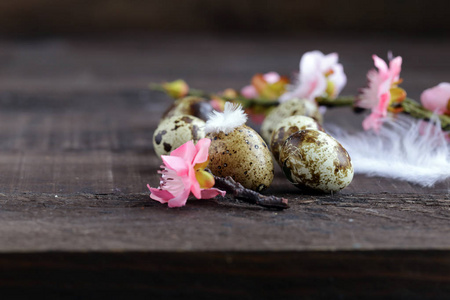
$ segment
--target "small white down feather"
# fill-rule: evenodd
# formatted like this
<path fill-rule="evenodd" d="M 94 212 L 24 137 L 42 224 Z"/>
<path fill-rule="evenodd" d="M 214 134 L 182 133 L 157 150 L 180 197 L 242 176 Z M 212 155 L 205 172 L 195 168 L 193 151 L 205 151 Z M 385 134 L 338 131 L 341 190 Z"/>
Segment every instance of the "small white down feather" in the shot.
<path fill-rule="evenodd" d="M 243 110 L 240 104 L 234 104 L 230 102 L 226 102 L 225 107 L 223 112 L 214 111 L 210 114 L 209 118 L 206 123 L 205 128 L 205 133 L 216 133 L 223 132 L 226 134 L 232 132 L 235 128 L 240 126 L 246 123 L 247 119 L 247 114 Z"/>

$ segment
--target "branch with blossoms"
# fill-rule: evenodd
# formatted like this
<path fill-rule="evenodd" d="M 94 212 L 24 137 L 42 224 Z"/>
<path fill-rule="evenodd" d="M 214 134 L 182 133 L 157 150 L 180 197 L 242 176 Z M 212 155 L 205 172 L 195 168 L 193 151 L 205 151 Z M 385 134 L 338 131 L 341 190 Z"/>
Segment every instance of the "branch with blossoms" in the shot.
<path fill-rule="evenodd" d="M 399 86 L 402 81 L 400 74 L 402 62 L 401 56 L 394 58 L 389 62 L 389 66 L 380 58 L 375 55 L 373 57 L 377 70 L 370 70 L 367 75 L 368 81 L 368 86 L 361 89 L 361 93 L 356 96 L 339 96 L 347 81 L 342 64 L 338 63 L 338 55 L 334 53 L 326 55 L 318 51 L 304 53 L 300 61 L 298 77 L 291 83 L 287 78 L 275 72 L 254 75 L 250 85 L 244 86 L 239 92 L 233 89 L 228 89 L 218 93 L 210 93 L 202 90 L 190 88 L 183 80 L 160 84 L 150 84 L 152 89 L 164 92 L 176 99 L 188 96 L 195 96 L 209 99 L 214 109 L 219 111 L 223 110 L 224 103 L 230 101 L 240 103 L 255 123 L 261 123 L 272 108 L 292 98 L 307 99 L 319 105 L 332 108 L 346 106 L 352 107 L 357 111 L 370 110 L 370 113 L 363 123 L 363 129 L 378 131 L 385 118 L 390 114 L 404 113 L 418 119 L 431 120 L 436 114 L 439 119 L 443 131 L 450 131 L 450 83 L 442 83 L 423 92 L 419 103 L 407 97 L 406 91 Z"/>
<path fill-rule="evenodd" d="M 360 94 L 357 97 L 354 106 L 359 108 L 372 110 L 370 114 L 363 122 L 363 128 L 366 130 L 372 129 L 378 133 L 383 122 L 387 117 L 389 112 L 392 114 L 405 113 L 417 119 L 431 120 L 434 114 L 438 116 L 442 130 L 446 131 L 450 130 L 450 84 L 443 83 L 436 87 L 424 91 L 421 96 L 422 105 L 415 101 L 407 97 L 406 91 L 398 86 L 404 81 L 400 77 L 402 58 L 399 56 L 391 59 L 388 66 L 384 60 L 373 54 L 374 63 L 377 70 L 370 70 L 367 75 L 368 82 L 368 86 L 362 89 Z"/>

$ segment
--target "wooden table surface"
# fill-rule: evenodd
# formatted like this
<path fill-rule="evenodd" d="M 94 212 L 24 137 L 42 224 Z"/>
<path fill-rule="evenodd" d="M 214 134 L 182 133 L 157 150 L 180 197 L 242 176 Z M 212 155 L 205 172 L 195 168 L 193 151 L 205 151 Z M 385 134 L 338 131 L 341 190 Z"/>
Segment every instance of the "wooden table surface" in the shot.
<path fill-rule="evenodd" d="M 334 195 L 304 195 L 287 181 L 277 166 L 275 182 L 265 193 L 288 197 L 291 207 L 284 211 L 268 210 L 227 199 L 189 201 L 185 207 L 174 210 L 149 199 L 146 183 L 157 186 L 159 161 L 153 151 L 152 136 L 161 115 L 171 103 L 167 96 L 147 90 L 148 83 L 183 78 L 192 86 L 215 92 L 228 87 L 239 88 L 247 84 L 254 73 L 275 70 L 288 75 L 297 70 L 300 57 L 306 51 L 318 49 L 326 53 L 338 51 L 349 81 L 342 94 L 353 94 L 366 83 L 365 74 L 372 66 L 371 54 L 386 56 L 388 49 L 403 57 L 403 85 L 410 97 L 418 99 L 421 91 L 449 79 L 450 61 L 450 41 L 445 39 L 368 36 L 286 36 L 282 37 L 186 36 L 161 34 L 148 36 L 7 41 L 0 41 L 0 225 L 0 288 L 7 293 L 32 295 L 38 291 L 51 298 L 94 298 L 101 295 L 119 298 L 157 296 L 173 298 L 184 296 L 227 298 L 254 295 L 298 299 L 300 294 L 308 298 L 367 298 L 444 299 L 450 296 L 450 179 L 427 189 L 402 181 L 357 175 L 349 187 Z M 329 110 L 325 119 L 359 131 L 361 118 L 344 108 Z"/>

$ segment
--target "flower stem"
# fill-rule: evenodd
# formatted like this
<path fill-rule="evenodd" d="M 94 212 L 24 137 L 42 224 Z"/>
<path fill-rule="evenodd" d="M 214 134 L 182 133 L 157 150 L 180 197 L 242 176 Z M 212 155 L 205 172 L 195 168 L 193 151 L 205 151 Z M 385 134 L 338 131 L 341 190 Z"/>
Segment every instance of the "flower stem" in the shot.
<path fill-rule="evenodd" d="M 274 196 L 268 196 L 260 194 L 252 190 L 244 188 L 241 184 L 235 181 L 229 176 L 225 177 L 226 178 L 215 176 L 214 174 L 215 183 L 215 187 L 224 190 L 228 193 L 234 196 L 235 198 L 251 204 L 255 204 L 263 207 L 277 209 L 285 209 L 289 208 L 288 201 L 286 198 L 282 198 Z"/>
<path fill-rule="evenodd" d="M 408 114 L 415 118 L 427 120 L 430 120 L 433 116 L 434 115 L 432 111 L 426 109 L 417 102 L 409 98 L 407 98 L 401 103 L 402 105 L 403 111 Z M 438 115 L 438 116 L 440 120 L 441 126 L 444 131 L 450 131 L 450 116 L 444 115 Z"/>
<path fill-rule="evenodd" d="M 254 99 L 248 99 L 240 95 L 232 98 L 220 96 L 198 89 L 190 89 L 188 95 L 191 96 L 195 96 L 209 99 L 213 97 L 218 97 L 226 101 L 236 101 L 242 104 L 243 108 L 247 108 L 256 106 L 267 107 L 271 107 L 279 105 L 279 101 L 270 101 L 256 98 Z M 403 113 L 409 114 L 412 117 L 419 119 L 429 120 L 433 117 L 433 112 L 426 109 L 417 102 L 409 98 L 407 98 L 400 104 L 403 109 Z M 334 99 L 323 97 L 316 98 L 316 102 L 320 105 L 328 107 L 337 107 L 354 106 L 356 96 L 341 96 Z M 441 126 L 444 131 L 450 131 L 450 116 L 444 115 L 438 115 L 440 120 Z M 161 84 L 152 83 L 149 88 L 153 90 L 165 92 L 165 91 Z"/>
<path fill-rule="evenodd" d="M 332 107 L 334 107 L 353 106 L 355 102 L 355 97 L 353 96 L 343 96 L 332 99 L 324 97 L 320 97 L 316 98 L 316 102 L 321 106 Z"/>
<path fill-rule="evenodd" d="M 150 83 L 149 86 L 150 90 L 152 90 L 162 92 L 166 92 L 162 85 L 163 84 L 154 83 Z"/>

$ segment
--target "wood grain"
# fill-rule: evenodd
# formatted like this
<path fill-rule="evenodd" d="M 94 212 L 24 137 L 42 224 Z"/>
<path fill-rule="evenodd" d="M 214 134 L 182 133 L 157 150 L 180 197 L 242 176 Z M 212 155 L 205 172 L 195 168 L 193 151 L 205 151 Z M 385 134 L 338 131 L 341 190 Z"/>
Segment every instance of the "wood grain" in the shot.
<path fill-rule="evenodd" d="M 327 51 L 340 50 L 350 80 L 345 92 L 351 94 L 364 80 L 364 74 L 371 65 L 370 56 L 374 50 L 394 48 L 403 52 L 405 58 L 405 89 L 417 98 L 421 90 L 443 80 L 450 64 L 445 55 L 450 49 L 450 43 L 443 41 L 427 44 L 423 40 L 383 41 L 364 37 L 339 41 L 307 37 L 300 41 L 291 39 L 261 40 L 175 36 L 161 38 L 156 45 L 154 36 L 137 41 L 127 38 L 116 40 L 61 40 L 27 44 L 1 42 L 0 65 L 0 230 L 0 288 L 9 293 L 43 293 L 52 298 L 87 298 L 101 295 L 125 297 L 130 290 L 140 297 L 151 295 L 173 297 L 184 295 L 248 298 L 248 291 L 268 297 L 277 292 L 284 297 L 336 298 L 351 299 L 365 296 L 373 299 L 388 295 L 395 297 L 444 299 L 449 296 L 450 202 L 450 180 L 444 181 L 431 188 L 424 188 L 401 181 L 358 175 L 347 189 L 333 195 L 302 194 L 286 180 L 277 166 L 274 184 L 265 192 L 288 198 L 292 207 L 285 211 L 269 210 L 228 199 L 189 200 L 187 206 L 173 210 L 149 199 L 146 184 L 157 185 L 159 161 L 152 149 L 152 136 L 161 115 L 169 103 L 165 96 L 147 90 L 148 81 L 161 81 L 184 77 L 195 86 L 212 90 L 245 85 L 253 73 L 277 70 L 287 73 L 295 69 L 301 52 L 315 46 Z M 328 110 L 327 118 L 347 128 L 359 130 L 362 116 L 355 116 L 347 109 Z M 190 48 L 178 47 L 191 40 Z M 415 57 L 422 53 L 428 53 L 422 60 Z"/>
<path fill-rule="evenodd" d="M 284 212 L 272 211 L 228 200 L 190 201 L 186 207 L 173 210 L 149 199 L 146 184 L 157 185 L 159 181 L 156 171 L 161 163 L 152 150 L 152 132 L 158 121 L 141 101 L 136 101 L 137 95 L 130 92 L 112 98 L 107 94 L 71 95 L 57 100 L 66 102 L 68 106 L 53 104 L 54 99 L 43 97 L 26 99 L 16 107 L 0 112 L 0 161 L 4 169 L 1 188 L 0 249 L 4 251 L 31 250 L 106 250 L 279 250 L 388 249 L 447 249 L 450 245 L 450 205 L 449 182 L 445 181 L 432 188 L 424 188 L 400 181 L 358 175 L 347 189 L 335 195 L 305 195 L 287 181 L 277 166 L 275 182 L 266 193 L 289 198 L 291 208 Z M 352 112 L 343 110 L 344 117 Z"/>

